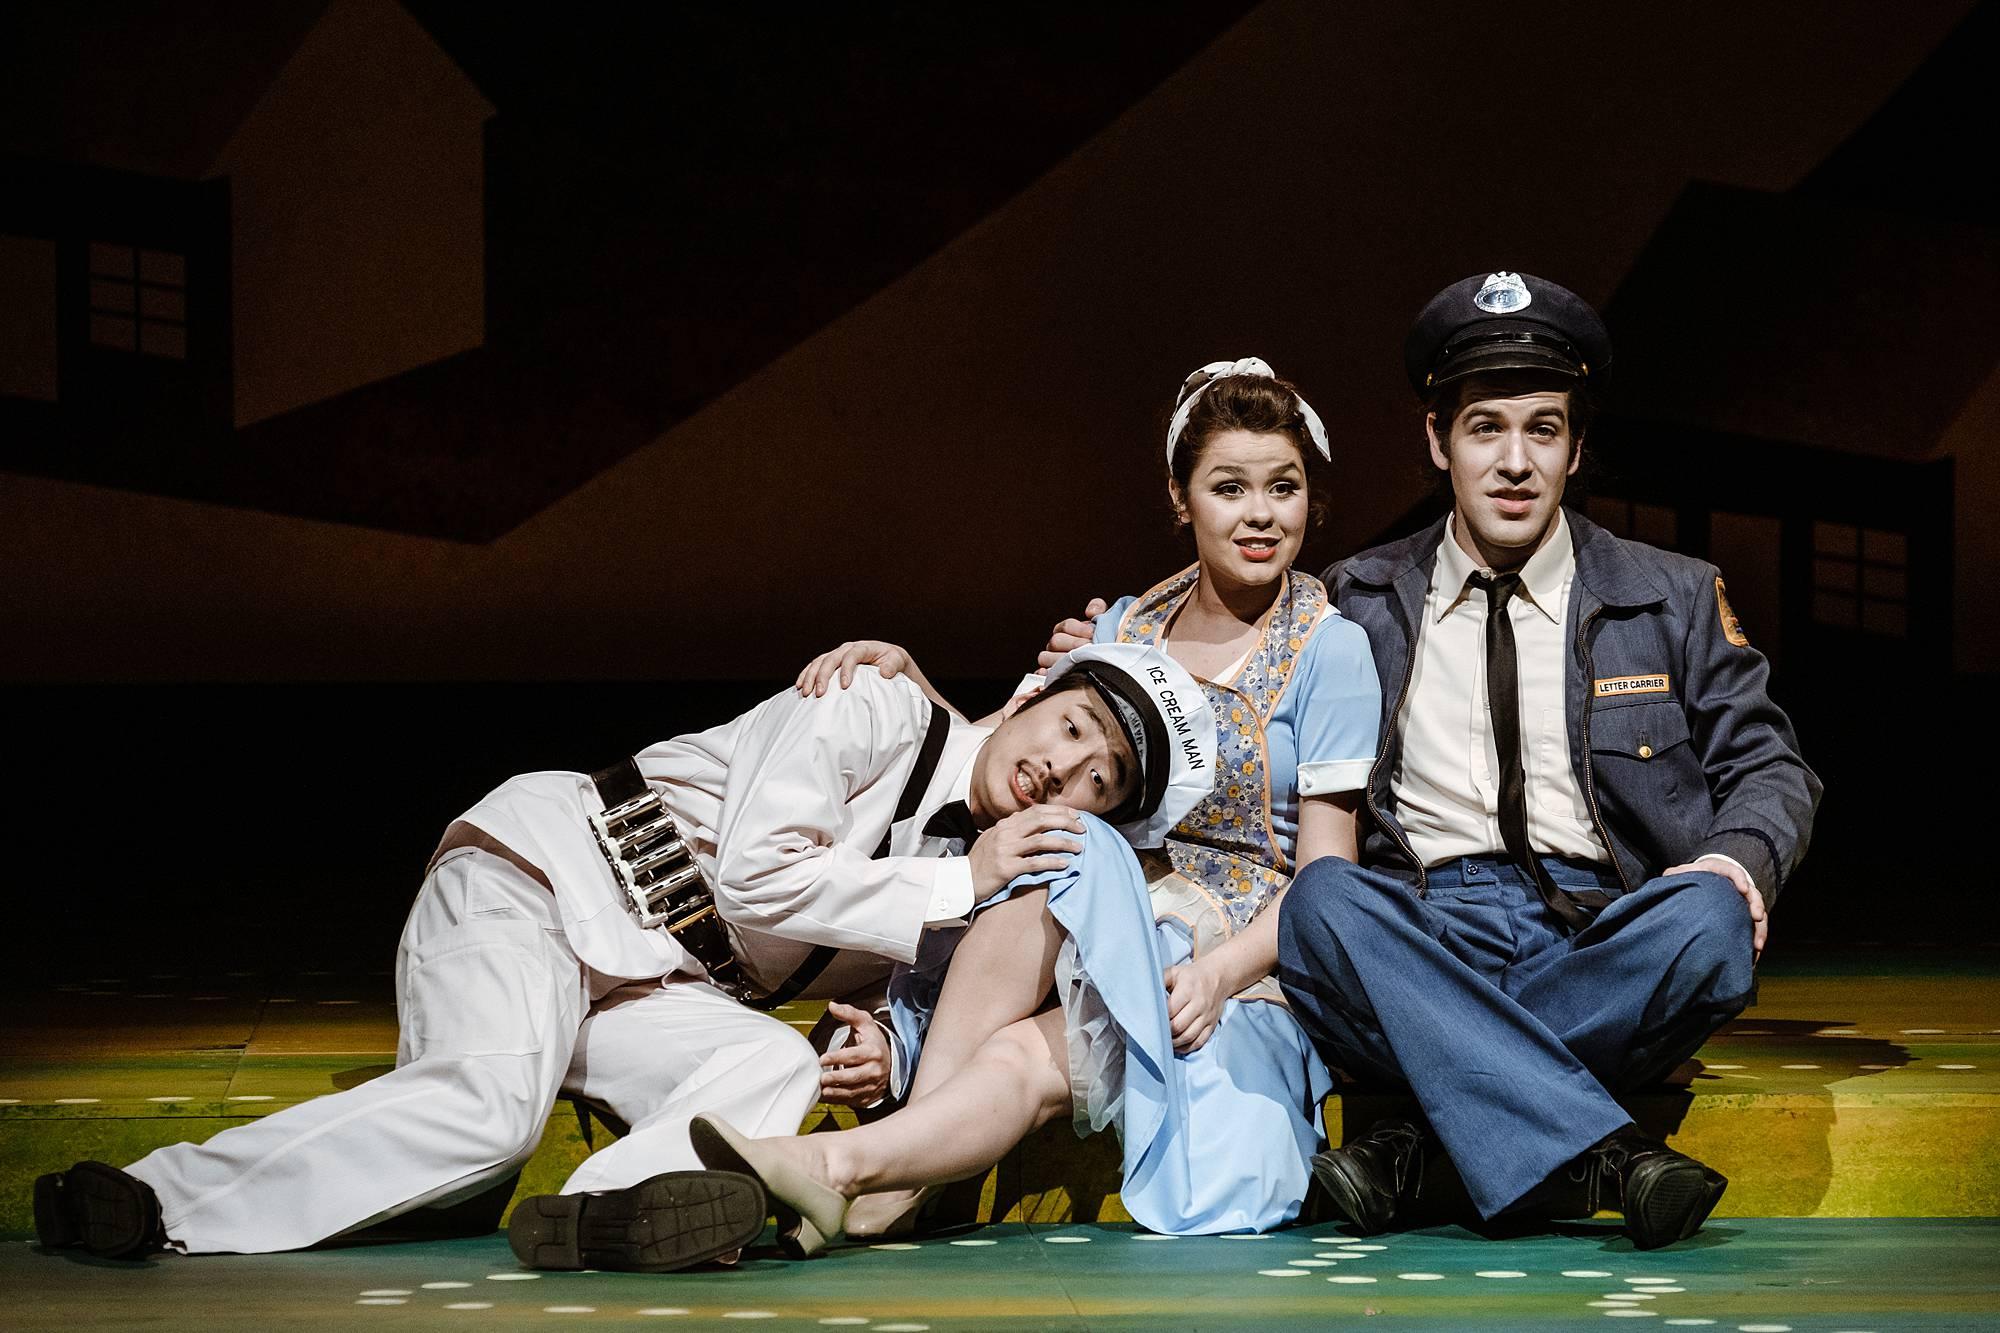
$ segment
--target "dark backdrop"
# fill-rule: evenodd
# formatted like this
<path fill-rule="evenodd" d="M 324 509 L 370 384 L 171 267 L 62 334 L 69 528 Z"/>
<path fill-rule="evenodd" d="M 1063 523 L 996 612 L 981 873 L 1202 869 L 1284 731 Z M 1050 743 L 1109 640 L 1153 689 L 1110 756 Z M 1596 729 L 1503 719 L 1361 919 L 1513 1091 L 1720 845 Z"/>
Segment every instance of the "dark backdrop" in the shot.
<path fill-rule="evenodd" d="M 387 968 L 404 908 L 443 825 L 507 774 L 542 767 L 583 768 L 746 708 L 810 653 L 854 633 L 902 638 L 947 677 L 990 671 L 1031 654 L 1049 620 L 1091 595 L 1135 592 L 1181 559 L 1162 516 L 1156 440 L 1174 384 L 1195 363 L 1256 352 L 1301 380 L 1336 439 L 1329 524 L 1308 547 L 1308 568 L 1422 518 L 1421 430 L 1396 357 L 1404 321 L 1440 283 L 1500 264 L 1557 277 L 1603 307 L 1641 369 L 1602 442 L 1617 496 L 1702 517 L 1760 492 L 1758 515 L 1780 514 L 1791 483 L 1840 492 L 1840 522 L 1868 526 L 1881 507 L 1846 464 L 1873 454 L 1958 465 L 1943 579 L 1911 565 L 1911 606 L 1941 587 L 1943 655 L 1923 673 L 1789 644 L 1776 685 L 1829 789 L 1814 852 L 1780 908 L 1776 948 L 1810 940 L 1992 940 L 1997 910 L 1984 867 L 2000 636 L 1982 605 L 2000 544 L 1983 515 L 2000 488 L 1993 367 L 1994 174 L 1959 158 L 1987 100 L 1996 7 L 1962 0 L 1680 9 L 1487 3 L 1134 5 L 555 6 L 408 0 L 406 45 L 436 50 L 494 110 L 472 143 L 482 188 L 483 344 L 238 430 L 0 393 L 0 654 L 9 908 L 0 983 L 204 968 Z M 258 122 L 264 91 L 338 26 L 321 0 L 11 5 L 0 22 L 0 261 L 49 246 L 72 190 L 220 194 L 202 162 L 165 175 L 130 145 L 257 123 L 292 158 L 367 110 L 339 97 Z M 953 687 L 970 707 L 998 701 L 991 679 Z"/>
<path fill-rule="evenodd" d="M 6 882 L 10 902 L 0 986 L 35 988 L 50 980 L 263 970 L 372 971 L 389 968 L 403 915 L 431 849 L 449 821 L 509 774 L 546 768 L 593 769 L 651 740 L 724 721 L 778 687 L 778 682 L 551 684 L 18 685 L 7 690 L 12 818 Z M 1948 735 L 1910 735 L 1888 691 L 1858 691 L 1844 717 L 1831 707 L 1799 716 L 1809 753 L 1829 782 L 1815 849 L 1779 907 L 1772 948 L 1780 953 L 1815 943 L 1916 942 L 1961 945 L 1995 940 L 2000 913 L 1978 839 L 1991 820 L 1991 783 L 1982 777 L 1995 740 L 1990 682 L 1970 682 L 1962 699 L 1964 730 Z M 949 681 L 947 695 L 971 710 L 996 706 L 1012 681 Z"/>

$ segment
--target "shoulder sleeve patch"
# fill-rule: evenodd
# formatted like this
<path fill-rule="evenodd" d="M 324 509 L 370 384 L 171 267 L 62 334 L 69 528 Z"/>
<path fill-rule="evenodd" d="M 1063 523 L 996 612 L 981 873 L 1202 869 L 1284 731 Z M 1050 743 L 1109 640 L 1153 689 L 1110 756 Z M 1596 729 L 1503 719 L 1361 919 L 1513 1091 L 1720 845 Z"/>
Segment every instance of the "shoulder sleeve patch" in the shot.
<path fill-rule="evenodd" d="M 1749 641 L 1742 629 L 1738 618 L 1727 598 L 1723 579 L 1718 575 L 1715 580 L 1715 589 L 1719 616 L 1722 630 L 1728 642 L 1737 647 L 1745 647 L 1749 645 Z"/>

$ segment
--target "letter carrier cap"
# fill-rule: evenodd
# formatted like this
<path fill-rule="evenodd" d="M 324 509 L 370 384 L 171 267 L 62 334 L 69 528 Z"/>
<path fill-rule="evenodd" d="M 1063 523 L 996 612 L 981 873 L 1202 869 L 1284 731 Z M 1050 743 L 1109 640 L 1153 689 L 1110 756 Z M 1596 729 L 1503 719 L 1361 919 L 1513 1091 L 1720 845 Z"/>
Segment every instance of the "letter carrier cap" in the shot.
<path fill-rule="evenodd" d="M 1136 847 L 1155 847 L 1214 787 L 1215 722 L 1203 689 L 1187 671 L 1155 646 L 1127 643 L 1093 643 L 1071 651 L 1048 669 L 1045 685 L 1073 672 L 1085 673 L 1119 720 L 1135 755 L 1141 779 L 1135 812 L 1130 801 L 1120 812 L 1119 832 Z"/>
<path fill-rule="evenodd" d="M 1425 306 L 1405 342 L 1406 374 L 1419 397 L 1427 397 L 1433 387 L 1474 373 L 1534 369 L 1573 380 L 1600 380 L 1610 368 L 1612 351 L 1608 332 L 1594 308 L 1567 289 L 1530 274 L 1502 271 L 1465 278 L 1440 292 Z"/>

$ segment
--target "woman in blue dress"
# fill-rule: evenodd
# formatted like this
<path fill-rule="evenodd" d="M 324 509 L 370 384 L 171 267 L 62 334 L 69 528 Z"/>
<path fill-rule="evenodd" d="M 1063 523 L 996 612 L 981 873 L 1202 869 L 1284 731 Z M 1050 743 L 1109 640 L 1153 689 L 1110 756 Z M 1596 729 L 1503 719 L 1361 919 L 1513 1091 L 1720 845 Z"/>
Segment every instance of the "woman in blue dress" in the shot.
<path fill-rule="evenodd" d="M 1254 358 L 1205 366 L 1184 384 L 1167 437 L 1170 500 L 1196 544 L 1196 564 L 1097 618 L 1097 639 L 1158 644 L 1201 682 L 1218 729 L 1215 788 L 1152 852 L 1137 854 L 1105 825 L 1089 819 L 1065 868 L 1018 879 L 962 932 L 934 932 L 892 988 L 895 1029 L 906 1052 L 923 1051 L 904 1107 L 879 1121 L 839 1133 L 747 1141 L 719 1123 L 697 1125 L 696 1145 L 710 1165 L 753 1170 L 779 1202 L 805 1219 L 794 1248 L 807 1254 L 836 1233 L 882 1234 L 910 1221 L 922 1189 L 985 1171 L 1034 1127 L 1068 1114 L 1080 1135 L 1116 1125 L 1123 1148 L 1122 1204 L 1141 1225 L 1174 1235 L 1261 1231 L 1293 1220 L 1304 1198 L 1330 1076 L 1286 1008 L 1275 981 L 1277 905 L 1298 867 L 1322 855 L 1356 855 L 1355 806 L 1376 749 L 1380 691 L 1364 633 L 1333 610 L 1321 582 L 1291 567 L 1309 523 L 1307 461 L 1329 453 L 1321 421 L 1292 386 Z M 843 646 L 806 669 L 800 687 L 817 688 L 861 662 L 916 672 L 901 649 L 873 643 Z"/>

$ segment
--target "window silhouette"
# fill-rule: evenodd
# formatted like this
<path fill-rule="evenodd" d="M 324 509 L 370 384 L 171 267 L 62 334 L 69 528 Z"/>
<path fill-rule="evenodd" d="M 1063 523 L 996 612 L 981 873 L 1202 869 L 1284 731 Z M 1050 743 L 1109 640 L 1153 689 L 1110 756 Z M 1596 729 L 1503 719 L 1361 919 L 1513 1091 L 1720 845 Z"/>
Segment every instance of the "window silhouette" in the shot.
<path fill-rule="evenodd" d="M 1816 521 L 1813 527 L 1814 563 L 1813 619 L 1824 626 L 1892 637 L 1907 637 L 1908 569 L 1907 539 L 1905 534 Z"/>
<path fill-rule="evenodd" d="M 187 357 L 186 260 L 184 255 L 126 245 L 92 243 L 89 249 L 89 341 L 100 349 L 183 360 Z"/>
<path fill-rule="evenodd" d="M 1615 535 L 1668 549 L 1677 549 L 1679 534 L 1679 517 L 1677 511 L 1671 508 L 1604 496 L 1592 496 L 1585 511 L 1592 520 Z"/>

